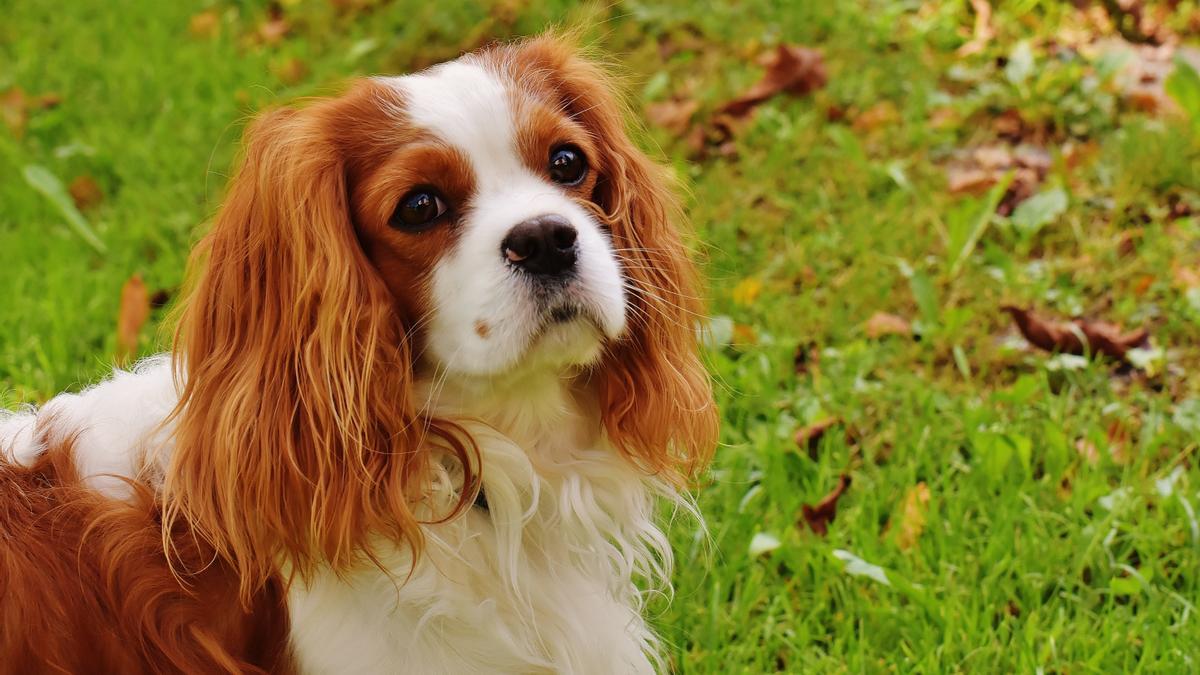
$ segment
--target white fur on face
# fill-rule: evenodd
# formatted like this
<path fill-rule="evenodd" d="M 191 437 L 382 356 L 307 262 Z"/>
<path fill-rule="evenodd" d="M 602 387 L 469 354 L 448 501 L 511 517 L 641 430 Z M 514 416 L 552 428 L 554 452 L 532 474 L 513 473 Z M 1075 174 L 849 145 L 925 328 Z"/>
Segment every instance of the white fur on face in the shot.
<path fill-rule="evenodd" d="M 491 375 L 530 369 L 554 369 L 590 363 L 599 357 L 603 340 L 617 338 L 625 328 L 625 299 L 622 278 L 609 240 L 596 221 L 553 182 L 530 171 L 520 159 L 509 89 L 513 83 L 485 66 L 467 60 L 444 64 L 424 73 L 390 80 L 404 95 L 408 118 L 469 158 L 477 189 L 456 227 L 461 228 L 454 249 L 443 256 L 433 272 L 427 354 L 447 372 L 469 375 Z M 526 219 L 553 213 L 566 218 L 577 231 L 578 254 L 576 277 L 550 295 L 505 261 L 501 244 L 509 230 Z M 566 307 L 579 310 L 579 317 L 565 322 L 551 322 L 550 311 Z"/>

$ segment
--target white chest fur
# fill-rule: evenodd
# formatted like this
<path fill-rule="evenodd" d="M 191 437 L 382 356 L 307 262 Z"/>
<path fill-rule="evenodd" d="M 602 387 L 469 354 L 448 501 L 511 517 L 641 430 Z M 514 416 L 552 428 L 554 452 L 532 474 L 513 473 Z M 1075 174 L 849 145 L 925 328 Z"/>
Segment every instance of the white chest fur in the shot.
<path fill-rule="evenodd" d="M 487 508 L 474 507 L 454 521 L 424 526 L 427 548 L 413 570 L 408 552 L 380 543 L 383 568 L 367 564 L 347 574 L 320 573 L 307 584 L 296 583 L 289 592 L 293 651 L 305 673 L 652 673 L 660 651 L 656 637 L 641 617 L 642 594 L 635 581 L 662 585 L 670 576 L 671 554 L 667 539 L 656 523 L 656 503 L 661 497 L 686 506 L 680 495 L 639 471 L 602 440 L 595 417 L 563 381 L 521 382 L 503 390 L 428 389 L 429 408 L 460 420 L 479 446 Z M 42 409 L 83 429 L 74 448 L 94 487 L 121 497 L 121 482 L 94 474 L 137 475 L 148 447 L 156 444 L 150 434 L 174 404 L 167 359 L 159 359 L 90 388 L 84 396 L 59 396 Z M 39 452 L 29 433 L 35 412 L 0 418 L 0 446 L 19 462 L 30 462 Z M 169 447 L 155 460 L 168 461 Z"/>
<path fill-rule="evenodd" d="M 439 414 L 454 414 L 471 432 L 480 449 L 487 509 L 476 507 L 452 522 L 426 526 L 427 550 L 406 582 L 411 562 L 406 553 L 394 550 L 385 564 L 389 573 L 369 565 L 344 578 L 324 573 L 307 586 L 294 586 L 289 598 L 293 629 L 293 648 L 309 673 L 535 673 L 652 673 L 658 642 L 641 617 L 642 595 L 633 580 L 661 581 L 668 575 L 672 557 L 664 533 L 656 526 L 655 503 L 659 494 L 673 497 L 669 490 L 642 475 L 597 435 L 595 423 L 561 382 L 519 382 L 516 388 L 481 396 L 477 392 L 442 388 L 427 397 Z"/>

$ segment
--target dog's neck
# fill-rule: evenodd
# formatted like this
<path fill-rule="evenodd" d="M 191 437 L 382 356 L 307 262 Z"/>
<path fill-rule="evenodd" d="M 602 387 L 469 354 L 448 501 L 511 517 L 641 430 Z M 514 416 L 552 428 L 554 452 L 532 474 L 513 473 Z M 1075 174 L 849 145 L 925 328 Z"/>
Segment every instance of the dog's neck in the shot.
<path fill-rule="evenodd" d="M 568 446 L 575 448 L 595 447 L 599 440 L 600 429 L 598 404 L 594 392 L 577 372 L 542 369 L 487 378 L 452 376 L 424 379 L 418 383 L 416 395 L 426 413 L 455 419 L 481 421 L 532 452 L 549 451 L 548 445 Z"/>

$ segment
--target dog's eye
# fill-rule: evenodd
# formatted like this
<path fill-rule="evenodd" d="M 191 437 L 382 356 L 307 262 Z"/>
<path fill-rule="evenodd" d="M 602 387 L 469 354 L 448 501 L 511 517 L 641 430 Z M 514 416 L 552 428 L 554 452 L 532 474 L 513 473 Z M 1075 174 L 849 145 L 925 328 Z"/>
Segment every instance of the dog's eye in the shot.
<path fill-rule="evenodd" d="M 446 212 L 447 208 L 445 203 L 436 192 L 428 188 L 419 188 L 408 193 L 401 199 L 390 221 L 393 227 L 410 230 L 417 230 L 431 225 Z"/>
<path fill-rule="evenodd" d="M 549 158 L 548 173 L 554 182 L 565 185 L 576 185 L 581 182 L 586 175 L 588 167 L 586 158 L 579 148 L 573 145 L 563 145 L 552 150 Z"/>

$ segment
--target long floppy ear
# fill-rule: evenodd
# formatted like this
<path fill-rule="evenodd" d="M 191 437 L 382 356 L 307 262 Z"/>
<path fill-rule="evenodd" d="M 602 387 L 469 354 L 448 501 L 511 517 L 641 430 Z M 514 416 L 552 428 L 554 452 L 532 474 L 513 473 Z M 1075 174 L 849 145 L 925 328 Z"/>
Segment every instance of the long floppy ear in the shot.
<path fill-rule="evenodd" d="M 411 349 L 385 286 L 360 247 L 350 215 L 342 146 L 334 134 L 354 97 L 342 97 L 299 110 L 280 110 L 261 117 L 246 133 L 243 162 L 212 229 L 193 254 L 191 288 L 176 332 L 175 363 L 183 394 L 174 414 L 175 445 L 163 488 L 167 522 L 182 520 L 237 567 L 245 599 L 281 565 L 306 579 L 318 563 L 341 570 L 364 554 L 371 557 L 370 536 L 378 535 L 419 548 L 422 543 L 413 510 L 428 477 L 429 453 L 421 450 L 434 438 L 461 460 L 471 481 L 466 442 L 448 423 L 420 418 L 411 390 Z"/>
<path fill-rule="evenodd" d="M 629 334 L 611 346 L 596 373 L 599 380 L 603 422 L 614 445 L 648 469 L 680 484 L 704 469 L 717 441 L 718 419 L 709 377 L 699 357 L 696 328 L 704 307 L 698 295 L 697 275 L 677 227 L 684 220 L 668 172 L 650 160 L 626 134 L 626 109 L 619 98 L 614 80 L 602 67 L 580 56 L 570 40 L 548 35 L 520 45 L 514 60 L 530 66 L 529 77 L 549 79 L 550 88 L 559 93 L 561 106 L 588 130 L 600 152 L 593 165 L 600 174 L 593 198 L 600 218 L 608 225 L 629 289 Z"/>

